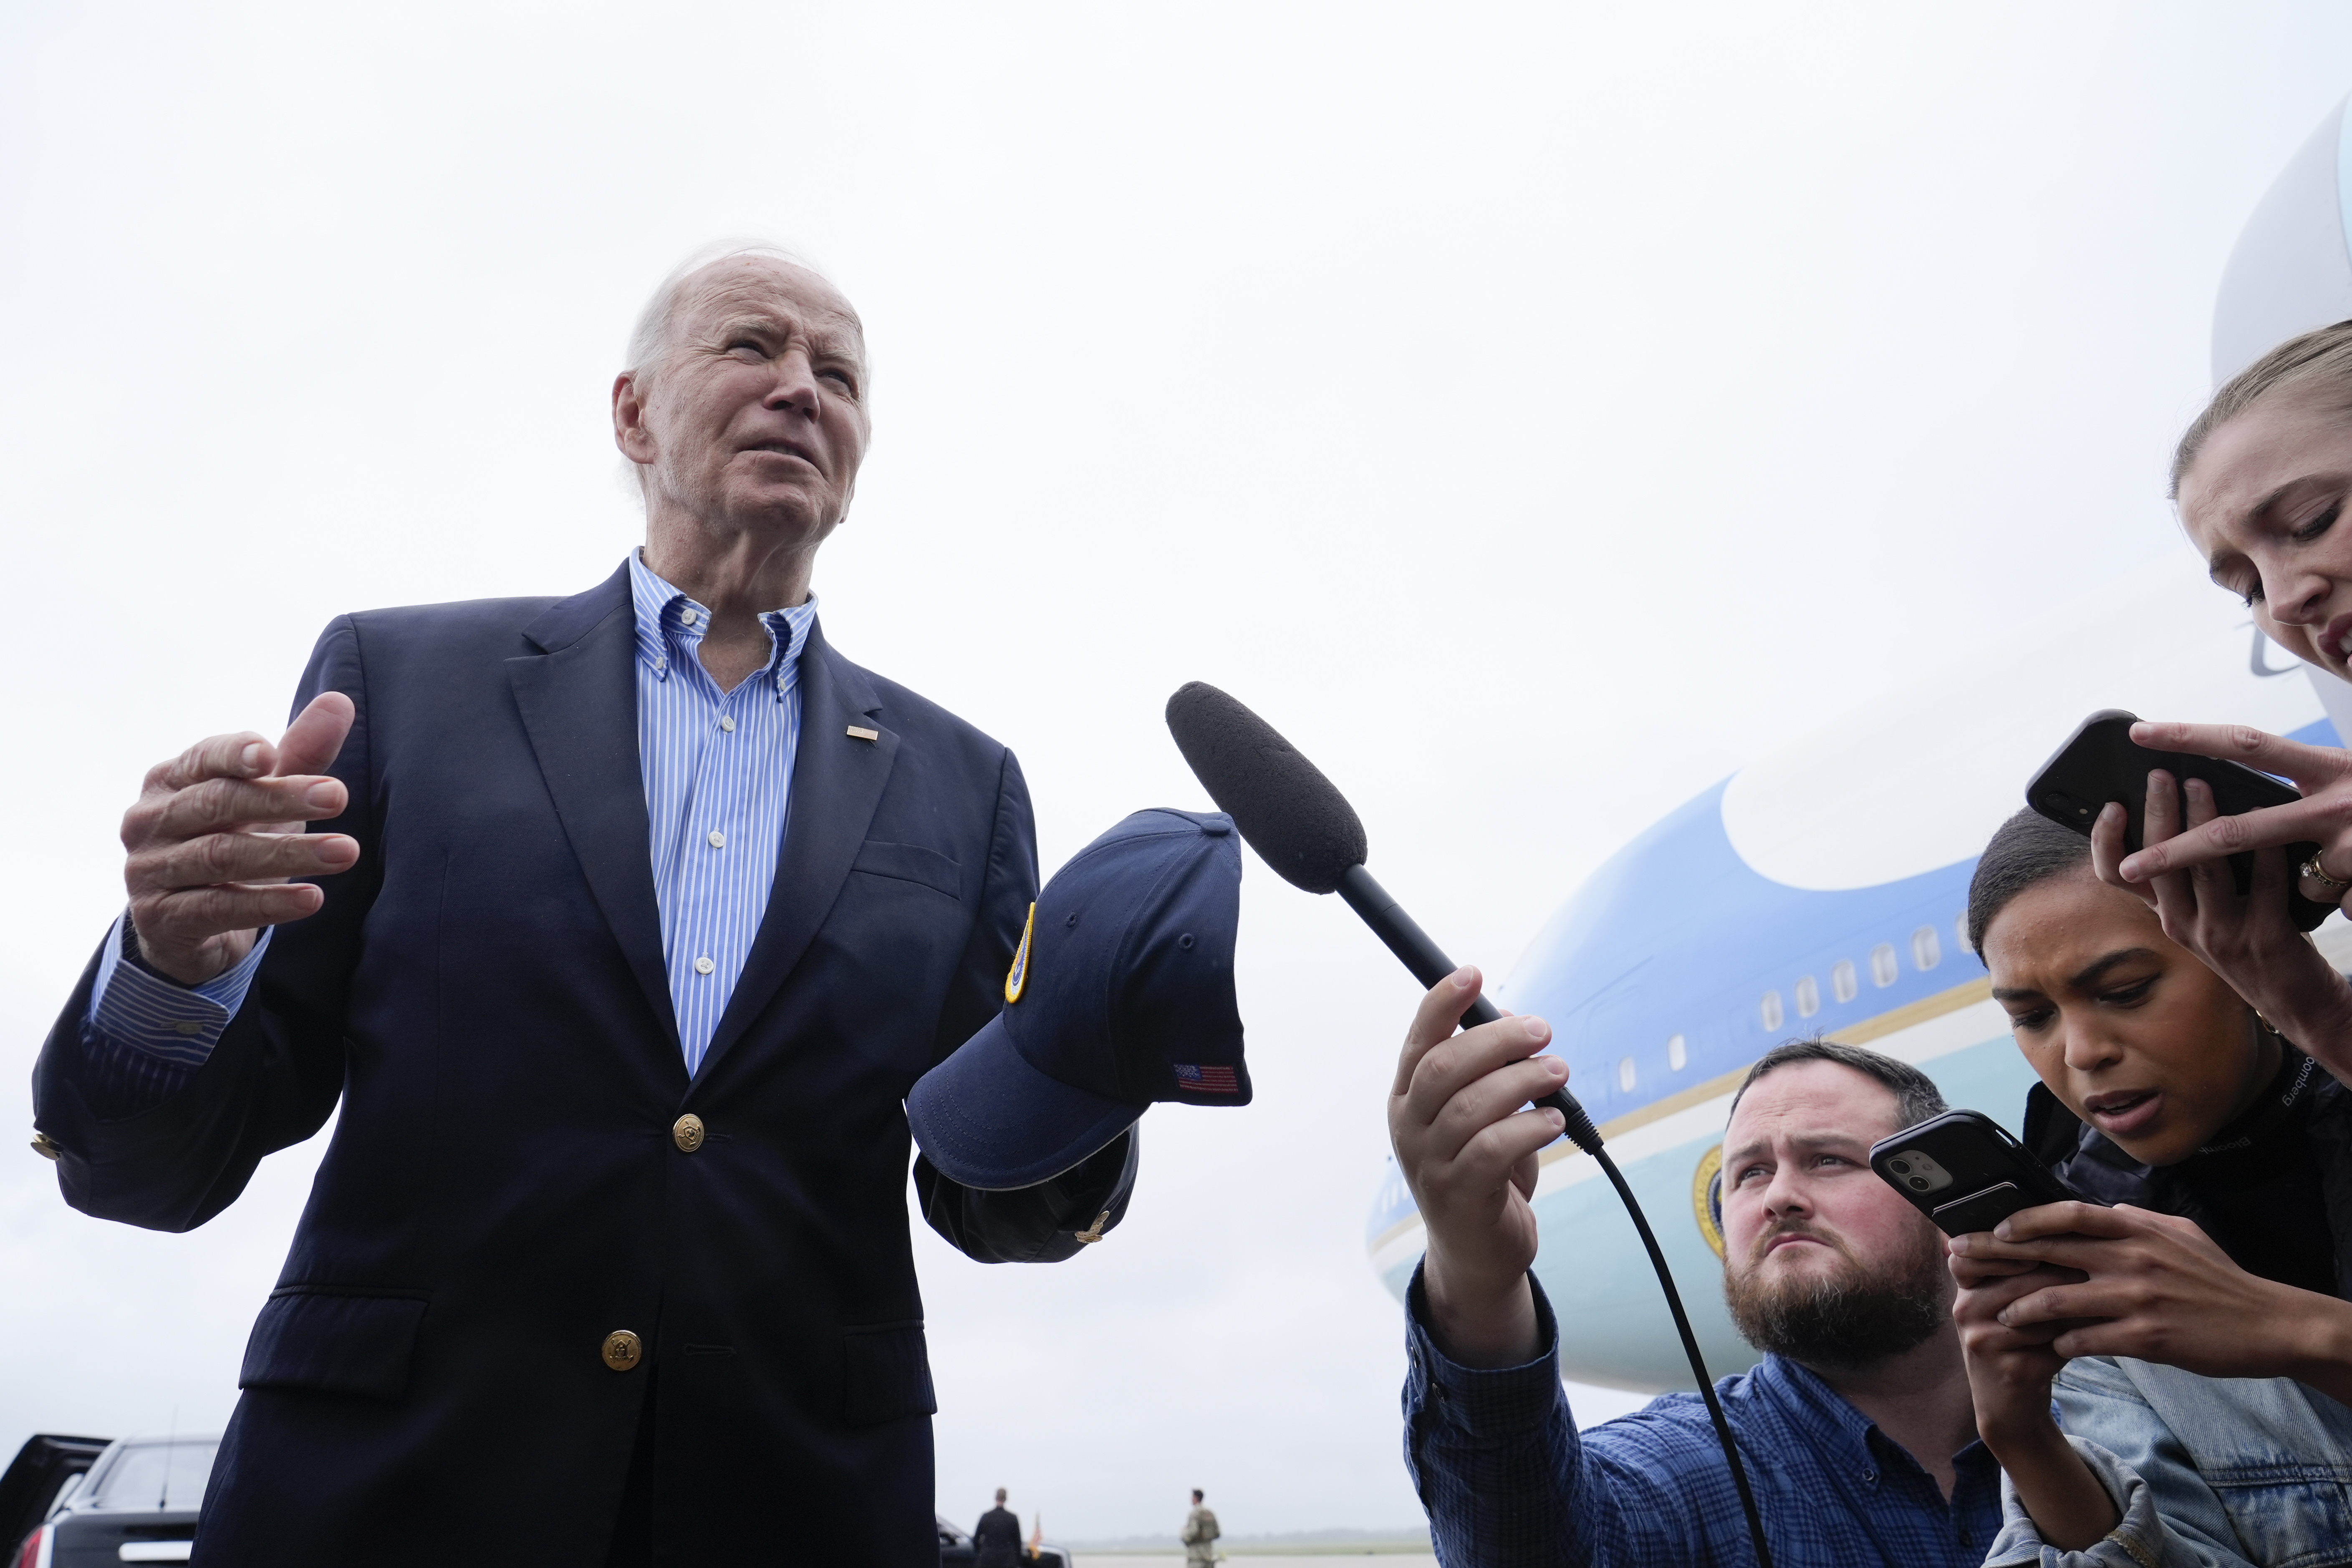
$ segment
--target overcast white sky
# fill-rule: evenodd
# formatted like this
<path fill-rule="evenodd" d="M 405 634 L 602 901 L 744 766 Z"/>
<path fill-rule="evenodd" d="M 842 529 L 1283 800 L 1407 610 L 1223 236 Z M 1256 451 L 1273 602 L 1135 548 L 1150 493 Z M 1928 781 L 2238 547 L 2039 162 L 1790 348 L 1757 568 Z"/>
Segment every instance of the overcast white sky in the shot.
<path fill-rule="evenodd" d="M 346 608 L 589 586 L 636 540 L 604 410 L 630 316 L 677 256 L 715 235 L 771 235 L 827 267 L 864 310 L 876 367 L 876 437 L 853 518 L 818 567 L 829 637 L 1015 746 L 1034 786 L 1046 868 L 1133 807 L 1204 803 L 1160 726 L 1167 692 L 1205 678 L 1256 704 L 1350 793 L 1370 828 L 1374 869 L 1453 951 L 1504 973 L 1547 913 L 1617 844 L 1777 740 L 1831 721 L 1904 671 L 1963 659 L 2035 612 L 2178 546 L 2159 489 L 2168 442 L 2203 395 L 2211 292 L 2239 225 L 2285 158 L 2352 83 L 2352 12 L 2338 5 L 1689 5 L 500 4 L 366 7 L 157 4 L 0 7 L 0 432 L 18 679 L 5 688 L 12 895 L 0 910 L 0 1100 L 25 1126 L 37 1044 L 120 897 L 114 825 L 146 763 L 209 731 L 274 725 L 319 626 Z M 981 1268 L 918 1230 L 939 1391 L 941 1505 L 971 1517 L 999 1483 L 1062 1537 L 1173 1528 L 1201 1485 L 1233 1531 L 1410 1524 L 1419 1514 L 1399 1459 L 1400 1315 L 1364 1262 L 1362 1222 L 1386 1151 L 1381 1102 L 1414 988 L 1335 900 L 1311 900 L 1252 866 L 1240 962 L 1256 1105 L 1150 1115 L 1140 1198 L 1113 1241 L 1056 1269 Z M 85 1221 L 13 1132 L 0 1148 L 0 1458 L 31 1429 L 113 1433 L 225 1421 L 248 1323 L 274 1277 L 320 1144 L 274 1157 L 235 1209 L 187 1237 Z"/>

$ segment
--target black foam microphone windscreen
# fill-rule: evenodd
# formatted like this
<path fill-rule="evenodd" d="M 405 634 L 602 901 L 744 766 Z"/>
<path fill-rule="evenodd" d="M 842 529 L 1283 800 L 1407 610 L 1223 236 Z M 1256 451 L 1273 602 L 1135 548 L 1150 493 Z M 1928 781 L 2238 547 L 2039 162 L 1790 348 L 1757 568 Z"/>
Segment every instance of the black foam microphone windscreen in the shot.
<path fill-rule="evenodd" d="M 1301 889 L 1319 895 L 1337 891 L 1348 869 L 1368 859 L 1368 837 L 1357 814 L 1329 780 L 1258 715 L 1218 688 L 1194 680 L 1177 690 L 1167 702 L 1165 719 L 1180 751 L 1219 809 L 1232 816 L 1241 835 L 1273 870 Z"/>

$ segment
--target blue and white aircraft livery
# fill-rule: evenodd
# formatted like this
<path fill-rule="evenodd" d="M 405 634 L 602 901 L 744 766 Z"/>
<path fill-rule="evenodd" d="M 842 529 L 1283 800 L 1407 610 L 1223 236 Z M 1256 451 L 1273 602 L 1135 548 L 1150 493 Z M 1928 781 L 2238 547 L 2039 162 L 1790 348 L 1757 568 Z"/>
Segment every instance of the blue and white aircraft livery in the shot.
<path fill-rule="evenodd" d="M 1906 677 L 1858 715 L 1748 766 L 1655 824 L 1607 861 L 1556 913 L 1495 994 L 1501 1006 L 1549 1020 L 1576 1094 L 1595 1119 L 1660 1237 L 1716 1375 L 1755 1363 L 1721 1304 L 1720 1161 L 1730 1096 L 1749 1066 L 1776 1042 L 1816 1034 L 1884 1051 L 1923 1068 L 1954 1105 L 1984 1110 L 2017 1131 L 2032 1078 L 1966 937 L 1965 900 L 1977 854 L 2000 822 L 2024 805 L 2023 784 L 2087 713 L 2109 707 L 2168 720 L 2239 722 L 2332 746 L 2352 732 L 2352 687 L 2295 660 L 2263 639 L 2243 605 L 2209 583 L 2194 558 L 2179 549 L 1956 667 Z M 1562 1374 L 1578 1382 L 1644 1392 L 1690 1386 L 1690 1373 L 1637 1235 L 1595 1163 L 1563 1140 L 1544 1152 L 1534 1205 L 1542 1237 L 1535 1271 L 1560 1315 Z M 2351 123 L 2340 105 L 2290 163 L 2252 216 L 2225 270 L 2215 313 L 2213 359 L 2217 384 L 2285 337 L 2352 316 Z M 1367 1241 L 1375 1272 L 1400 1300 L 1424 1246 L 1421 1218 L 1392 1164 L 1370 1214 Z M 2352 968 L 2352 926 L 2336 915 L 2314 937 L 2339 967 Z"/>

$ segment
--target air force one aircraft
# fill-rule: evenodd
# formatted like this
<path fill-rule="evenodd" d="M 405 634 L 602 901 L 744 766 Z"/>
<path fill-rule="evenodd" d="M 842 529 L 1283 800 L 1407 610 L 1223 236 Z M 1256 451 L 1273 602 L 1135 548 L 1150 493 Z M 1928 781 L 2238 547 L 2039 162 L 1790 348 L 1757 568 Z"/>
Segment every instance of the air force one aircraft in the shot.
<path fill-rule="evenodd" d="M 2178 550 L 1952 668 L 1908 673 L 1856 718 L 1747 767 L 1652 826 L 1610 859 L 1554 916 L 1495 994 L 1504 1007 L 1549 1020 L 1577 1094 L 1601 1128 L 1659 1237 L 1717 1376 L 1755 1363 L 1720 1302 L 1721 1142 L 1732 1092 L 1749 1066 L 1776 1042 L 1813 1034 L 1887 1052 L 1927 1070 L 1951 1103 L 1989 1112 L 2017 1131 L 2032 1078 L 1966 937 L 1965 903 L 1978 853 L 1999 823 L 2023 805 L 2023 784 L 2087 712 L 2118 706 L 2152 718 L 2247 723 L 2316 744 L 2340 745 L 2352 731 L 2352 689 L 2268 644 L 2242 604 L 2207 582 L 2192 555 Z M 1690 1373 L 1637 1235 L 1595 1163 L 1563 1140 L 1543 1152 L 1534 1206 L 1542 1238 L 1535 1270 L 1560 1316 L 1562 1373 L 1578 1382 L 1644 1392 L 1690 1386 Z M 2289 335 L 2352 316 L 2352 122 L 2339 105 L 2290 163 L 2252 216 L 2226 268 L 2214 315 L 2213 367 L 2217 384 Z M 1401 1300 L 1425 1241 L 1420 1216 L 1392 1164 L 1374 1204 L 1366 1237 L 1375 1272 Z M 2314 935 L 2338 968 L 2352 968 L 2352 924 L 2336 915 Z"/>

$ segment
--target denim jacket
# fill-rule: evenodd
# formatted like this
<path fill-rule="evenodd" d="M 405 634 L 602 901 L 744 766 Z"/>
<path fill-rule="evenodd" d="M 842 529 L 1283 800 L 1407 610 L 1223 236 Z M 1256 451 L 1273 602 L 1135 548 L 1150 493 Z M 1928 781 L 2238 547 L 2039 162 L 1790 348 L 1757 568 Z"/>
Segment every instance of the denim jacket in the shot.
<path fill-rule="evenodd" d="M 2044 1545 L 2006 1478 L 2003 1526 L 1986 1561 L 1988 1568 L 2039 1563 L 2043 1568 L 2307 1568 L 2352 1563 L 2352 1409 L 2290 1379 L 2214 1379 L 2130 1358 L 2083 1358 L 2068 1363 L 2053 1389 L 2063 1428 L 2125 1516 L 2114 1532 L 2086 1551 L 2068 1552 Z"/>

